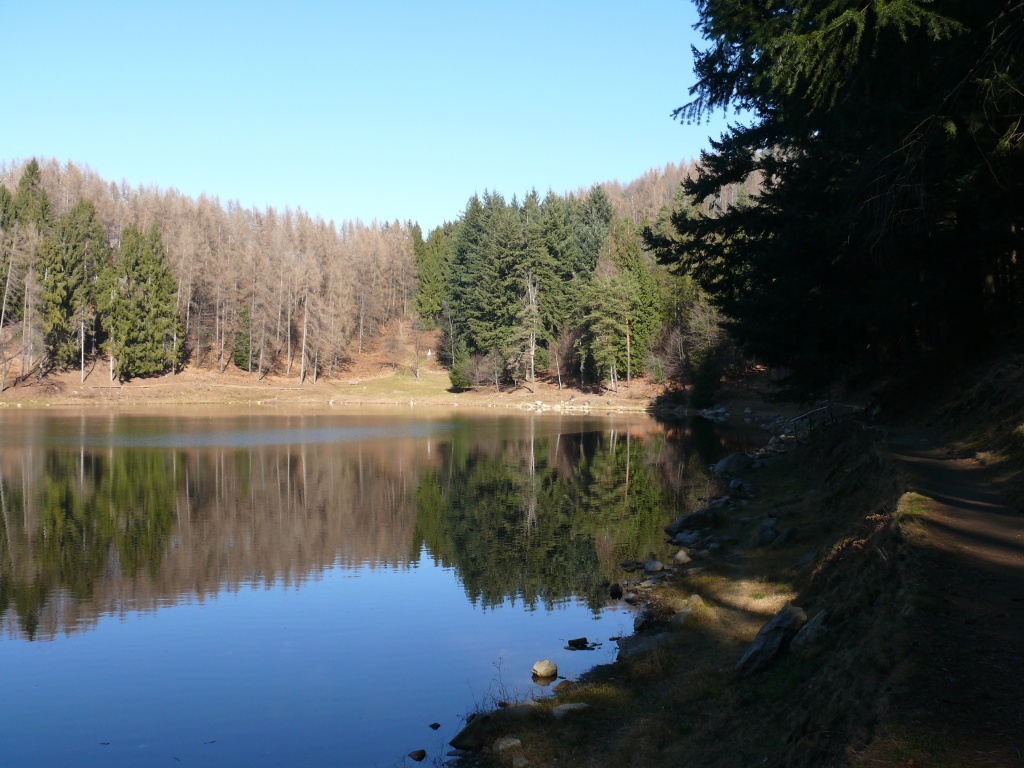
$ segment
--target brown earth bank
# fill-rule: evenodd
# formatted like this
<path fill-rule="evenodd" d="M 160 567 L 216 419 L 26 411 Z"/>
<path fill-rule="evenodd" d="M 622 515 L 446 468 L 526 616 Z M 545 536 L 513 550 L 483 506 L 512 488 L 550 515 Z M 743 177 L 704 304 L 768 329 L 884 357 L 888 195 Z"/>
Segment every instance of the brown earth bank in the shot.
<path fill-rule="evenodd" d="M 603 386 L 581 387 L 567 376 L 561 384 L 552 372 L 538 372 L 537 381 L 514 387 L 486 385 L 463 391 L 452 391 L 448 371 L 437 363 L 434 355 L 426 356 L 426 343 L 417 362 L 415 354 L 407 349 L 396 363 L 393 353 L 379 339 L 333 374 L 300 380 L 297 361 L 261 378 L 230 365 L 188 365 L 178 372 L 123 381 L 111 380 L 108 358 L 88 361 L 84 372 L 77 370 L 50 372 L 41 377 L 32 371 L 22 377 L 18 361 L 13 363 L 6 388 L 0 395 L 0 405 L 48 406 L 225 404 L 234 405 L 290 405 L 316 407 L 367 406 L 506 407 L 515 408 L 538 407 L 578 410 L 646 410 L 665 387 L 638 376 L 612 391 Z"/>
<path fill-rule="evenodd" d="M 977 367 L 944 392 L 933 389 L 905 409 L 883 408 L 888 424 L 855 420 L 819 429 L 807 440 L 783 452 L 763 456 L 741 476 L 753 489 L 752 499 L 738 493 L 697 526 L 701 541 L 666 574 L 622 572 L 624 590 L 637 593 L 649 620 L 643 633 L 659 640 L 652 650 L 595 670 L 580 681 L 564 681 L 558 692 L 511 716 L 495 717 L 483 748 L 462 756 L 463 763 L 491 766 L 1024 766 L 1024 517 L 1020 510 L 1020 434 L 1024 433 L 1024 356 L 1007 356 Z M 814 632 L 782 635 L 782 652 L 761 671 L 745 676 L 736 667 L 761 629 L 787 605 L 799 606 Z M 680 546 L 667 545 L 661 560 L 671 563 Z"/>

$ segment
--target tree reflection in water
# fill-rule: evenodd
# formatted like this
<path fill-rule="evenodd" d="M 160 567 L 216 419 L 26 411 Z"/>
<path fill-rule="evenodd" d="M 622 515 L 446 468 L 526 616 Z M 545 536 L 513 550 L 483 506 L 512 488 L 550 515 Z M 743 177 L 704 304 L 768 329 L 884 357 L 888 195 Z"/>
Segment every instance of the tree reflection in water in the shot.
<path fill-rule="evenodd" d="M 702 467 L 715 458 L 715 440 L 684 427 L 664 427 L 642 420 L 619 427 L 595 420 L 504 419 L 499 422 L 463 418 L 446 420 L 442 432 L 366 440 L 302 442 L 302 429 L 286 445 L 234 439 L 229 447 L 149 447 L 138 444 L 139 422 L 122 428 L 133 435 L 130 445 L 61 442 L 41 436 L 0 452 L 0 617 L 7 632 L 31 639 L 88 627 L 104 614 L 153 609 L 187 598 L 198 599 L 247 584 L 300 583 L 329 567 L 413 568 L 423 554 L 457 573 L 469 600 L 486 608 L 517 600 L 531 609 L 581 600 L 596 613 L 606 601 L 606 582 L 619 578 L 618 563 L 627 558 L 643 559 L 663 552 L 662 526 L 682 509 L 694 506 L 711 488 Z M 172 430 L 181 426 L 151 419 L 145 429 Z M 301 421 L 338 424 L 336 416 Z M 264 421 L 245 426 L 257 435 Z"/>

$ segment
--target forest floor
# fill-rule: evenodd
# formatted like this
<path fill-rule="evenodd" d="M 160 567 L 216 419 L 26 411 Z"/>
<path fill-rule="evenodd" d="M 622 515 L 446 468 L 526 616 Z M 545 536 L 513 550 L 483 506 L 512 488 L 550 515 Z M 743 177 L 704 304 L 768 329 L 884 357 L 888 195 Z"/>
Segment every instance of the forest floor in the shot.
<path fill-rule="evenodd" d="M 612 391 L 604 387 L 581 388 L 567 378 L 560 387 L 558 377 L 544 371 L 534 384 L 527 383 L 515 388 L 486 386 L 458 392 L 452 390 L 447 370 L 437 363 L 434 356 L 421 355 L 419 365 L 408 349 L 398 364 L 379 341 L 329 376 L 321 375 L 315 383 L 310 375 L 300 384 L 298 361 L 288 370 L 277 370 L 261 379 L 230 364 L 221 371 L 217 364 L 189 365 L 177 373 L 133 379 L 125 382 L 111 380 L 106 357 L 86 365 L 84 380 L 80 369 L 50 373 L 41 378 L 31 374 L 20 381 L 19 361 L 14 361 L 6 389 L 0 395 L 0 405 L 47 406 L 84 406 L 117 403 L 125 405 L 202 404 L 249 405 L 291 405 L 309 407 L 394 405 L 427 407 L 522 408 L 539 404 L 549 407 L 598 410 L 645 410 L 664 388 L 640 376 Z"/>

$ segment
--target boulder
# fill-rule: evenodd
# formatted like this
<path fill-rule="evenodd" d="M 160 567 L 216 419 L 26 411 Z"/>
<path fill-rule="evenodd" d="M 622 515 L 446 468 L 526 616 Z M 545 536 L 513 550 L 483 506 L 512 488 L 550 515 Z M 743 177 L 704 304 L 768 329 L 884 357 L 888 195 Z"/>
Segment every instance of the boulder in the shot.
<path fill-rule="evenodd" d="M 681 549 L 673 556 L 673 563 L 678 565 L 682 565 L 689 564 L 692 560 L 685 549 Z"/>
<path fill-rule="evenodd" d="M 649 606 L 645 606 L 634 616 L 634 632 L 639 632 L 654 622 L 655 616 Z"/>
<path fill-rule="evenodd" d="M 768 666 L 787 646 L 797 632 L 807 619 L 804 609 L 788 604 L 763 626 L 736 666 L 738 676 L 745 677 L 755 674 Z"/>
<path fill-rule="evenodd" d="M 685 530 L 678 533 L 671 539 L 671 543 L 678 546 L 692 548 L 696 547 L 701 543 L 702 537 L 699 532 L 695 531 Z"/>
<path fill-rule="evenodd" d="M 544 659 L 537 662 L 533 665 L 532 672 L 533 676 L 541 679 L 557 677 L 557 665 L 546 659 Z"/>
<path fill-rule="evenodd" d="M 791 544 L 795 538 L 795 528 L 788 528 L 783 531 L 773 539 L 770 545 L 772 549 L 778 549 Z"/>
<path fill-rule="evenodd" d="M 717 515 L 718 505 L 710 505 L 692 513 L 678 516 L 663 529 L 669 536 L 674 536 L 685 530 L 694 530 L 713 526 L 717 521 Z"/>
<path fill-rule="evenodd" d="M 531 701 L 517 704 L 485 713 L 476 714 L 468 720 L 465 727 L 448 743 L 457 750 L 473 751 L 481 749 L 489 742 L 496 731 L 509 723 L 529 717 L 539 711 L 537 704 Z"/>
<path fill-rule="evenodd" d="M 805 624 L 800 629 L 791 642 L 791 648 L 795 650 L 803 650 L 820 642 L 828 630 L 824 623 L 827 612 L 826 610 L 821 610 Z"/>
<path fill-rule="evenodd" d="M 725 457 L 715 464 L 713 470 L 714 474 L 719 475 L 730 475 L 743 472 L 749 469 L 753 463 L 753 459 L 746 454 L 737 452 Z"/>
<path fill-rule="evenodd" d="M 755 538 L 754 544 L 759 547 L 771 545 L 778 536 L 778 532 L 773 528 L 761 528 Z"/>
<path fill-rule="evenodd" d="M 505 736 L 496 740 L 491 747 L 491 752 L 496 754 L 509 749 L 513 749 L 521 746 L 522 744 L 521 740 L 512 736 Z"/>
<path fill-rule="evenodd" d="M 673 633 L 664 632 L 651 635 L 634 635 L 627 637 L 621 637 L 616 640 L 619 650 L 617 656 L 617 660 L 621 661 L 649 651 L 665 643 L 673 638 Z"/>
<path fill-rule="evenodd" d="M 423 761 L 427 754 L 425 750 L 419 749 L 408 753 L 408 757 L 414 761 L 419 762 Z"/>
<path fill-rule="evenodd" d="M 648 573 L 658 573 L 664 570 L 665 566 L 661 562 L 657 560 L 650 560 L 645 563 L 644 567 L 644 571 Z"/>
<path fill-rule="evenodd" d="M 557 719 L 561 719 L 568 714 L 585 710 L 589 708 L 588 703 L 578 702 L 558 705 L 551 710 L 553 717 Z"/>

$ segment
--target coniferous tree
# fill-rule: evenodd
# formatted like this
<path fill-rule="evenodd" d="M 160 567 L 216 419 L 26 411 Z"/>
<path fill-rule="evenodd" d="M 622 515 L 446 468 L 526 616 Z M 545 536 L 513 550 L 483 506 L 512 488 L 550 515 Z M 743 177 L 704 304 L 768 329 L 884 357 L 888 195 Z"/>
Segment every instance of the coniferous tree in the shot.
<path fill-rule="evenodd" d="M 418 282 L 418 289 L 415 300 L 416 311 L 427 324 L 437 324 L 440 320 L 443 308 L 450 299 L 450 289 L 455 226 L 447 223 L 432 230 L 421 248 L 415 247 Z"/>
<path fill-rule="evenodd" d="M 572 271 L 582 279 L 589 278 L 596 268 L 598 259 L 608 233 L 613 214 L 611 204 L 606 193 L 600 185 L 594 185 L 584 199 L 577 202 L 573 209 L 573 237 L 576 252 Z"/>
<path fill-rule="evenodd" d="M 99 271 L 108 265 L 109 255 L 104 228 L 97 218 L 95 207 L 90 201 L 80 200 L 57 222 L 54 231 L 42 241 L 38 267 L 42 292 L 44 341 L 51 366 L 58 369 L 69 367 L 77 361 L 83 368 L 87 337 L 91 336 L 96 301 L 95 286 Z"/>
<path fill-rule="evenodd" d="M 123 231 L 117 258 L 112 267 L 105 284 L 107 301 L 106 323 L 108 353 L 112 356 L 112 373 L 121 380 L 173 370 L 180 362 L 183 327 L 176 308 L 175 285 L 169 269 L 160 234 L 154 224 L 147 235 L 132 227 Z"/>
<path fill-rule="evenodd" d="M 1023 6 L 1015 0 L 939 3 L 909 0 L 873 2 L 790 0 L 770 4 L 749 0 L 697 0 L 701 29 L 710 46 L 696 54 L 694 100 L 676 112 L 681 119 L 698 119 L 709 111 L 734 105 L 750 115 L 748 124 L 734 124 L 703 158 L 699 175 L 684 185 L 702 210 L 695 216 L 683 210 L 672 218 L 679 237 L 649 237 L 666 260 L 682 263 L 729 318 L 729 330 L 751 355 L 791 371 L 793 391 L 806 396 L 851 373 L 875 370 L 922 351 L 971 347 L 1003 324 L 1016 323 L 1023 300 L 1020 259 L 1024 204 L 1024 145 L 1019 119 L 1024 110 Z M 746 205 L 729 204 L 722 191 L 755 176 L 764 178 L 763 190 Z"/>

